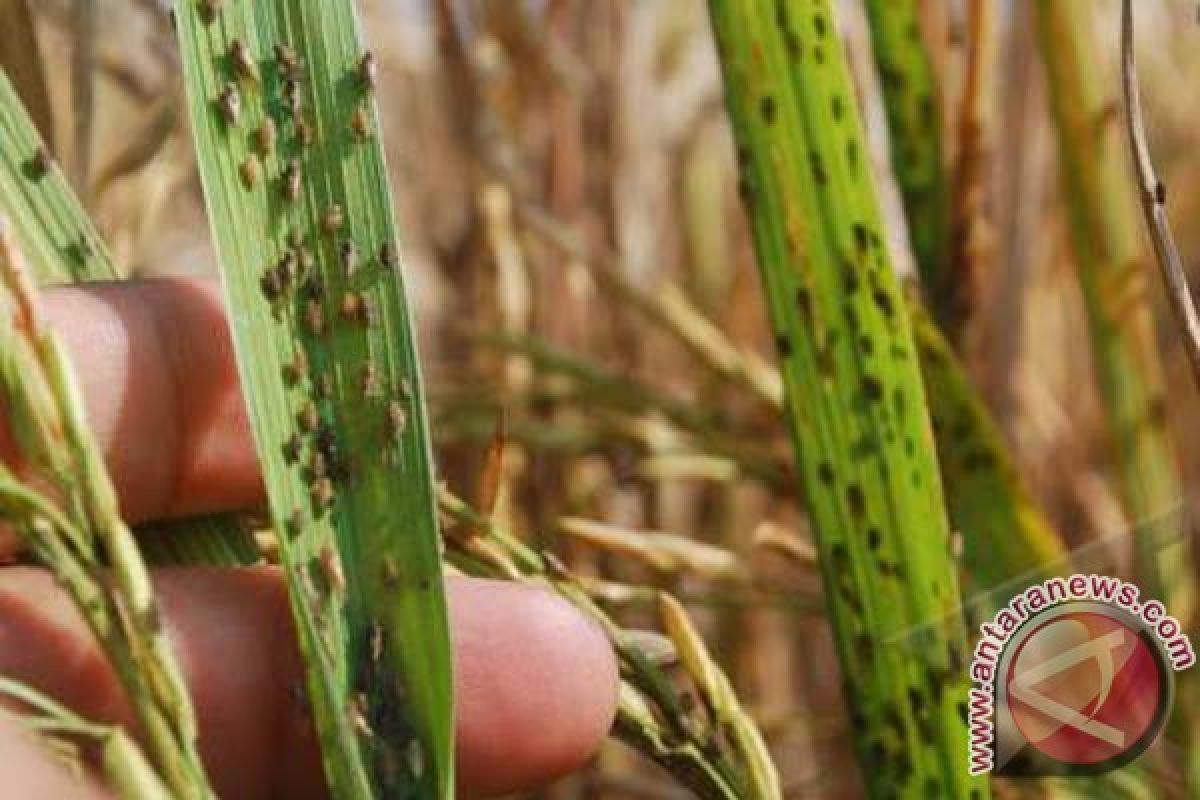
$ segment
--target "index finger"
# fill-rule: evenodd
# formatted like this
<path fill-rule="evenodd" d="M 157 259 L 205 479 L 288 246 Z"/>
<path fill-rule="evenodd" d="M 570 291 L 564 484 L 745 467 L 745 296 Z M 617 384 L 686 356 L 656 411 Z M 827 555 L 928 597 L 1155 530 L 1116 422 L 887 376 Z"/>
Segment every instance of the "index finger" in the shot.
<path fill-rule="evenodd" d="M 248 420 L 239 390 L 233 350 L 217 283 L 210 280 L 173 278 L 50 289 L 43 296 L 47 318 L 66 344 L 80 382 L 90 422 L 105 453 L 125 519 L 130 522 L 251 507 L 262 502 L 263 490 Z M 9 431 L 0 438 L 0 455 L 11 461 L 14 452 Z"/>

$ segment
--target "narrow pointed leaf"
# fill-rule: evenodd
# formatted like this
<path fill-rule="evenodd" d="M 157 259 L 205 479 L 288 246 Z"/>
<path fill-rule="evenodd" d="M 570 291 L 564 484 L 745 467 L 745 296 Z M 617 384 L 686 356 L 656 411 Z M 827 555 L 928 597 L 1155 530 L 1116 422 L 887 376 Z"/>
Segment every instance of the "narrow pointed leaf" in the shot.
<path fill-rule="evenodd" d="M 957 535 L 961 535 L 965 596 L 1003 586 L 1020 577 L 1034 581 L 1040 574 L 1050 575 L 1066 566 L 1067 553 L 1063 541 L 1033 499 L 1004 442 L 1001 431 L 941 332 L 916 300 L 908 306 L 935 435 L 940 470 L 945 486 L 949 516 Z"/>
<path fill-rule="evenodd" d="M 449 797 L 453 796 L 451 668 L 428 433 L 413 333 L 397 258 L 397 239 L 373 96 L 374 62 L 363 49 L 351 0 L 266 0 L 257 3 L 179 1 L 175 6 L 191 123 L 230 314 L 238 364 L 267 488 L 307 675 L 308 690 L 328 778 L 334 797 Z"/>
<path fill-rule="evenodd" d="M 931 292 L 945 286 L 946 258 L 949 243 L 948 208 L 949 188 L 943 159 L 942 124 L 937 82 L 930 56 L 922 38 L 917 0 L 865 0 L 873 55 L 880 82 L 889 133 L 891 163 L 904 206 L 914 256 L 923 282 Z"/>
<path fill-rule="evenodd" d="M 119 274 L 106 247 L 28 115 L 12 83 L 0 72 L 0 207 L 11 223 L 17 239 L 39 282 L 45 284 L 117 279 Z"/>
<path fill-rule="evenodd" d="M 709 0 L 725 82 L 725 93 L 739 155 L 743 202 L 749 217 L 784 380 L 787 411 L 803 493 L 812 522 L 857 754 L 870 797 L 985 797 L 988 784 L 967 774 L 965 639 L 947 519 L 916 351 L 904 304 L 889 257 L 853 89 L 829 0 L 804 2 Z"/>

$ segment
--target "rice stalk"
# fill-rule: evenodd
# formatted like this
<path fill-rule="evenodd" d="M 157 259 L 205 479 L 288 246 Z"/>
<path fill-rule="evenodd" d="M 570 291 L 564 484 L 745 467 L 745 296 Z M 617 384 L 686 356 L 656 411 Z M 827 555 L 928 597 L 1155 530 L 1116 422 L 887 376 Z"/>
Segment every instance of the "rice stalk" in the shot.
<path fill-rule="evenodd" d="M 1180 620 L 1191 620 L 1195 605 L 1194 565 L 1186 537 L 1179 531 L 1175 513 L 1183 498 L 1176 456 L 1166 428 L 1163 372 L 1146 291 L 1148 266 L 1138 243 L 1137 214 L 1122 152 L 1116 114 L 1115 79 L 1111 89 L 1101 84 L 1094 65 L 1099 61 L 1091 27 L 1093 4 L 1071 0 L 1037 4 L 1040 47 L 1047 73 L 1077 273 L 1083 295 L 1100 394 L 1108 414 L 1109 441 L 1115 459 L 1116 475 L 1125 510 L 1135 526 L 1134 547 L 1135 569 L 1145 592 L 1162 600 Z"/>
<path fill-rule="evenodd" d="M 1185 269 L 1172 233 L 1166 207 L 1166 190 L 1155 171 L 1142 115 L 1135 54 L 1133 26 L 1133 10 L 1129 0 L 1122 0 L 1121 66 L 1126 132 L 1138 179 L 1140 204 L 1175 320 L 1183 339 L 1195 383 L 1200 387 L 1200 317 L 1189 287 Z"/>
<path fill-rule="evenodd" d="M 640 531 L 579 517 L 567 516 L 558 521 L 559 531 L 577 541 L 585 542 L 631 560 L 644 563 L 661 573 L 672 574 L 687 574 L 713 581 L 737 584 L 747 582 L 750 576 L 737 554 L 725 548 L 698 541 L 692 538 L 662 531 Z"/>
<path fill-rule="evenodd" d="M 420 372 L 403 282 L 374 94 L 378 78 L 375 58 L 362 47 L 354 5 L 348 0 L 276 0 L 254 4 L 178 1 L 175 10 L 191 124 L 233 330 L 238 367 L 267 488 L 271 517 L 288 586 L 328 783 L 335 798 L 386 797 L 450 798 L 453 794 L 451 664 L 432 476 L 433 467 Z"/>
<path fill-rule="evenodd" d="M 889 259 L 853 91 L 829 2 L 747 3 L 711 0 L 709 6 L 725 79 L 726 97 L 738 149 L 743 204 L 749 216 L 784 380 L 787 412 L 805 502 L 813 525 L 856 748 L 869 797 L 986 796 L 987 781 L 966 774 L 967 732 L 961 709 L 966 697 L 965 642 L 949 531 L 915 346 L 902 296 Z"/>
<path fill-rule="evenodd" d="M 196 722 L 189 695 L 164 630 L 147 571 L 131 533 L 117 514 L 115 493 L 97 445 L 88 430 L 79 393 L 63 345 L 45 325 L 34 295 L 32 276 L 4 217 L 0 217 L 0 387 L 24 475 L 38 480 L 28 485 L 7 466 L 0 466 L 0 512 L 24 540 L 27 547 L 71 597 L 109 659 L 133 706 L 156 769 L 173 797 L 202 799 L 213 797 L 198 754 Z"/>
<path fill-rule="evenodd" d="M 949 259 L 939 285 L 933 289 L 935 307 L 942 328 L 961 350 L 970 352 L 971 344 L 966 328 L 980 304 L 993 257 L 995 234 L 988 200 L 995 132 L 995 74 L 996 70 L 998 9 L 993 0 L 970 0 L 967 4 L 967 56 L 965 84 L 957 120 L 957 143 L 952 196 Z"/>
<path fill-rule="evenodd" d="M 672 638 L 670 651 L 663 648 L 661 639 L 620 627 L 593 599 L 584 580 L 573 574 L 551 554 L 535 552 L 444 488 L 439 493 L 439 509 L 453 523 L 446 531 L 447 559 L 466 574 L 517 581 L 551 589 L 597 623 L 608 636 L 616 652 L 622 678 L 614 734 L 663 767 L 683 785 L 705 800 L 779 800 L 778 777 L 757 729 L 728 688 L 728 683 L 706 651 L 675 600 L 659 592 L 646 593 L 658 606 L 662 623 Z M 686 652 L 690 661 L 689 672 L 697 689 L 706 695 L 706 703 L 702 709 L 691 709 L 663 665 Z"/>
<path fill-rule="evenodd" d="M 1133 29 L 1134 23 L 1133 8 L 1129 0 L 1123 0 L 1121 15 L 1121 71 L 1128 141 L 1140 188 L 1139 197 L 1146 224 L 1177 327 L 1183 339 L 1194 381 L 1200 386 L 1200 320 L 1166 211 L 1166 191 L 1155 172 L 1144 127 L 1137 80 Z M 1200 733 L 1197 729 L 1197 715 L 1200 711 L 1200 691 L 1193 676 L 1187 676 L 1179 687 L 1180 696 L 1173 719 L 1174 732 L 1185 740 L 1185 775 L 1189 796 L 1200 796 Z M 1182 579 L 1191 582 L 1195 580 L 1195 563 L 1189 559 L 1182 567 L 1186 570 Z M 1177 547 L 1189 556 L 1186 534 Z M 1183 617 L 1190 624 L 1195 618 Z"/>
<path fill-rule="evenodd" d="M 1147 291 L 1148 265 L 1139 245 L 1135 198 L 1123 156 L 1117 121 L 1116 79 L 1109 88 L 1099 81 L 1094 65 L 1099 59 L 1092 27 L 1093 4 L 1062 0 L 1036 5 L 1040 50 L 1046 70 L 1077 274 L 1082 291 L 1100 397 L 1107 412 L 1109 441 L 1124 510 L 1132 522 L 1134 571 L 1145 593 L 1161 600 L 1188 630 L 1194 621 L 1196 598 L 1194 558 L 1177 512 L 1184 498 L 1176 454 L 1166 427 L 1164 378 Z M 1193 676 L 1183 675 L 1169 731 L 1182 740 L 1191 792 L 1200 791 L 1194 752 L 1200 741 L 1196 728 L 1197 692 Z"/>
<path fill-rule="evenodd" d="M 703 640 L 681 603 L 668 593 L 661 592 L 660 597 L 660 614 L 665 629 L 677 649 L 682 663 L 692 679 L 721 732 L 746 767 L 745 779 L 751 797 L 782 798 L 782 789 L 761 733 L 740 703 L 728 679 L 708 652 Z"/>
<path fill-rule="evenodd" d="M 169 800 L 172 796 L 131 738 L 118 726 L 104 725 L 88 721 L 32 688 L 0 676 L 0 695 L 23 706 L 23 714 L 0 709 L 0 717 L 11 716 L 20 726 L 54 742 L 68 745 L 71 749 L 71 760 L 67 765 L 82 777 L 83 768 L 80 751 L 71 743 L 79 741 L 98 748 L 100 769 L 108 784 L 122 800 Z"/>

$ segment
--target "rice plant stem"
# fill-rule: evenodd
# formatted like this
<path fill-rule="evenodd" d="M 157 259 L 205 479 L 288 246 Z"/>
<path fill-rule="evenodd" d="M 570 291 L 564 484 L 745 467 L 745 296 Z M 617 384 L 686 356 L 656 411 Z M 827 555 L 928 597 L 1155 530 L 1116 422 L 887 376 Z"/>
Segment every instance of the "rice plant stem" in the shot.
<path fill-rule="evenodd" d="M 1166 208 L 1166 192 L 1154 169 L 1145 132 L 1138 87 L 1134 47 L 1132 2 L 1123 0 L 1122 9 L 1121 60 L 1126 129 L 1133 161 L 1139 180 L 1139 196 L 1144 217 L 1177 326 L 1182 336 L 1195 383 L 1200 387 L 1200 319 L 1171 230 Z"/>
<path fill-rule="evenodd" d="M 439 491 L 439 507 L 445 516 L 476 535 L 461 537 L 451 528 L 447 533 L 447 559 L 468 573 L 530 583 L 550 589 L 575 606 L 604 630 L 616 651 L 623 679 L 615 733 L 659 764 L 700 797 L 715 800 L 778 800 L 747 782 L 750 773 L 762 774 L 774 771 L 761 752 L 746 757 L 747 750 L 728 754 L 710 730 L 687 712 L 673 682 L 590 596 L 583 584 L 550 554 L 538 554 L 444 488 Z"/>
<path fill-rule="evenodd" d="M 0 216 L 0 275 L 5 317 L 0 323 L 0 383 L 23 460 L 49 479 L 62 501 L 61 511 L 51 511 L 49 502 L 22 488 L 6 468 L 0 472 L 0 500 L 27 543 L 71 595 L 110 659 L 132 702 L 164 781 L 179 798 L 207 798 L 212 796 L 199 758 L 195 717 L 183 678 L 163 629 L 146 568 L 130 532 L 117 513 L 116 497 L 97 445 L 87 425 L 80 396 L 63 346 L 44 324 L 36 303 L 31 275 L 7 220 Z"/>
<path fill-rule="evenodd" d="M 1094 66 L 1098 61 L 1091 23 L 1096 7 L 1090 2 L 1058 0 L 1036 4 L 1042 58 L 1046 67 L 1077 270 L 1083 294 L 1100 394 L 1108 414 L 1108 423 L 1124 508 L 1135 528 L 1134 549 L 1136 570 L 1145 590 L 1161 598 L 1181 620 L 1190 620 L 1195 601 L 1192 559 L 1186 537 L 1181 538 L 1172 517 L 1182 500 L 1181 478 L 1166 427 L 1163 371 L 1146 294 L 1147 265 L 1139 252 L 1132 197 L 1116 129 L 1117 97 L 1104 91 Z"/>

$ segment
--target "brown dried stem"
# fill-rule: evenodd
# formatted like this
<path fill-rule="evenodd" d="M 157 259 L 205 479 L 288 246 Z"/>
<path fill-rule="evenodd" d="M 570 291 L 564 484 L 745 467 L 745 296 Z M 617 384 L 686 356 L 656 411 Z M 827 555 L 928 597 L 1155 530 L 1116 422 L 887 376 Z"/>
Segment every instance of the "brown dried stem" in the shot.
<path fill-rule="evenodd" d="M 1157 177 L 1150 154 L 1144 125 L 1137 80 L 1133 35 L 1133 16 L 1131 0 L 1123 0 L 1121 34 L 1121 74 L 1126 116 L 1126 130 L 1139 184 L 1139 199 L 1176 322 L 1182 334 L 1195 383 L 1200 387 L 1200 317 L 1190 290 L 1180 256 L 1172 235 L 1166 208 L 1166 194 L 1164 185 Z"/>
<path fill-rule="evenodd" d="M 952 230 L 949 265 L 941 272 L 943 285 L 934 287 L 940 319 L 949 336 L 960 349 L 965 345 L 965 327 L 977 309 L 986 272 L 992 259 L 994 234 L 988 207 L 989 177 L 994 130 L 993 94 L 996 53 L 996 7 L 992 0 L 971 0 L 967 7 L 968 43 L 966 80 L 958 123 L 958 148 L 951 215 Z"/>

